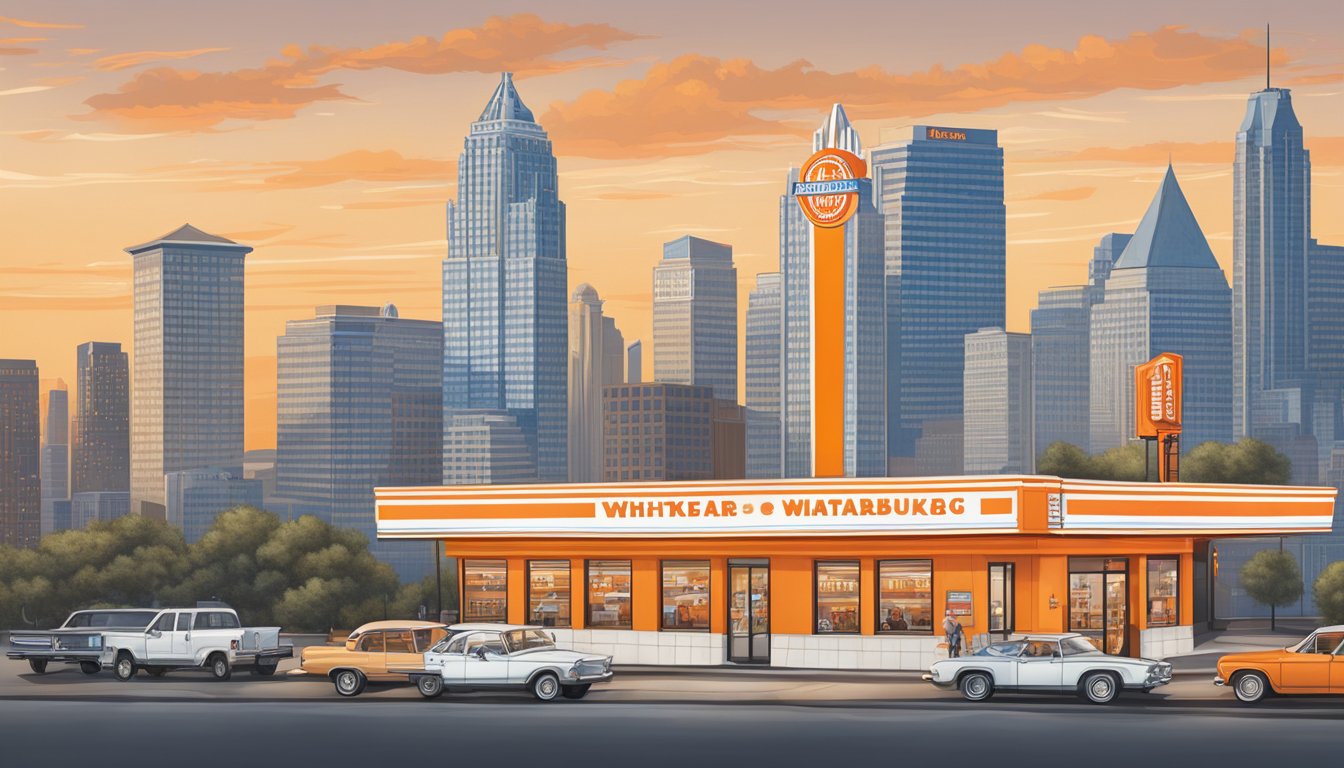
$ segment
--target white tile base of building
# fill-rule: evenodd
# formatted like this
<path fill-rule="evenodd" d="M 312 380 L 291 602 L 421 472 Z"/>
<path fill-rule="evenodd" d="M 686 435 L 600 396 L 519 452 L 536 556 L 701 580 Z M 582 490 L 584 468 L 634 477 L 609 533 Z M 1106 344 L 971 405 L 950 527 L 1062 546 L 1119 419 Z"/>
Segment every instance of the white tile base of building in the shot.
<path fill-rule="evenodd" d="M 720 633 L 583 629 L 553 629 L 557 644 L 561 648 L 611 655 L 615 665 L 717 666 L 726 663 L 725 637 Z"/>
<path fill-rule="evenodd" d="M 771 639 L 771 667 L 854 670 L 860 669 L 917 671 L 928 669 L 935 659 L 946 654 L 936 648 L 944 639 L 940 636 L 877 636 L 773 635 Z"/>
<path fill-rule="evenodd" d="M 1160 659 L 1192 652 L 1194 643 L 1193 626 L 1178 626 L 1146 629 L 1140 631 L 1140 657 L 1152 659 Z"/>

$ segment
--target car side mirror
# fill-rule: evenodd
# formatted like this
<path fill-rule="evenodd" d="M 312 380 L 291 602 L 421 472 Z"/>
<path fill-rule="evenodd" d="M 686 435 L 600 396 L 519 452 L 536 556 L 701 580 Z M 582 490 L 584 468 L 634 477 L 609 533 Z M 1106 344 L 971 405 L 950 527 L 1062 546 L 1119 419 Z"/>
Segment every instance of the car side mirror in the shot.
<path fill-rule="evenodd" d="M 485 661 L 487 660 L 486 653 L 486 649 L 483 647 L 479 647 L 481 648 L 476 649 L 475 654 L 478 660 Z"/>
<path fill-rule="evenodd" d="M 552 641 L 553 642 L 557 642 L 556 636 L 553 632 L 549 632 L 547 633 Z"/>
<path fill-rule="evenodd" d="M 153 638 L 159 638 L 162 634 L 160 630 L 156 629 L 150 629 L 147 634 Z"/>

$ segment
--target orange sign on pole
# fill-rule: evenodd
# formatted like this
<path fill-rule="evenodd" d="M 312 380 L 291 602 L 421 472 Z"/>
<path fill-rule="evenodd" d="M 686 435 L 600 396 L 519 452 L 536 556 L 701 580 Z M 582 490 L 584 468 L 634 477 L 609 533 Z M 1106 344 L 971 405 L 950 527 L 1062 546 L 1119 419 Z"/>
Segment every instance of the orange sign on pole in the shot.
<path fill-rule="evenodd" d="M 1135 407 L 1136 435 L 1141 438 L 1157 440 L 1159 448 L 1159 480 L 1165 482 L 1171 479 L 1177 454 L 1179 436 L 1182 430 L 1182 406 L 1183 359 L 1180 354 L 1164 353 L 1135 368 Z"/>
<path fill-rule="evenodd" d="M 803 166 L 793 192 L 803 213 L 813 225 L 811 273 L 813 283 L 810 312 L 811 325 L 812 465 L 814 477 L 839 477 L 844 475 L 845 325 L 845 232 L 843 226 L 856 212 L 859 204 L 859 179 L 866 174 L 866 162 L 851 152 L 834 148 L 825 148 L 813 154 Z"/>

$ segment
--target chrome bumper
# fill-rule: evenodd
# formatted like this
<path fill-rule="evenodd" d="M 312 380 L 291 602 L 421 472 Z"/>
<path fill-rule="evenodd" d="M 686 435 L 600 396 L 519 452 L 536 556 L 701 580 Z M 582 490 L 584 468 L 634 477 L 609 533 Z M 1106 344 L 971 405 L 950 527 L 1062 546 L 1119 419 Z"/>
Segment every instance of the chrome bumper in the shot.
<path fill-rule="evenodd" d="M 1216 686 L 1224 686 L 1228 683 L 1220 676 L 1215 676 L 1213 679 L 1213 684 Z"/>
<path fill-rule="evenodd" d="M 577 678 L 569 678 L 570 683 L 589 684 L 609 681 L 613 678 L 615 673 L 609 670 L 597 675 L 592 675 L 580 676 Z"/>
<path fill-rule="evenodd" d="M 929 683 L 938 688 L 946 690 L 954 689 L 957 686 L 955 680 L 941 681 L 936 680 L 931 673 L 927 673 L 920 676 L 922 680 Z"/>

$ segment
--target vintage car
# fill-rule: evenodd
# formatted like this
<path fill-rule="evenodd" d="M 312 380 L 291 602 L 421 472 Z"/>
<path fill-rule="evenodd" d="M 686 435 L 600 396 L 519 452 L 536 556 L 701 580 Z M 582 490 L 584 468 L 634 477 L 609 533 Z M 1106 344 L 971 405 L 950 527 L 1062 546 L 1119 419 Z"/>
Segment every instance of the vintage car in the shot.
<path fill-rule="evenodd" d="M 609 681 L 613 675 L 610 656 L 558 649 L 552 634 L 537 626 L 498 624 L 459 624 L 450 627 L 451 636 L 437 645 L 424 655 L 423 668 L 410 671 L 408 675 L 425 698 L 435 698 L 446 690 L 516 688 L 530 691 L 539 701 L 552 701 L 559 697 L 581 699 L 586 695 L 593 683 Z"/>
<path fill-rule="evenodd" d="M 280 627 L 243 627 L 235 611 L 216 603 L 199 603 L 195 608 L 172 608 L 158 611 L 148 626 L 130 629 L 103 629 L 90 634 L 101 650 L 100 665 L 111 668 L 117 680 L 129 681 L 143 668 L 151 677 L 160 677 L 174 669 L 206 669 L 216 680 L 229 680 L 235 668 L 248 668 L 257 676 L 272 676 L 281 660 L 293 656 L 293 645 L 280 645 Z"/>
<path fill-rule="evenodd" d="M 1290 694 L 1344 694 L 1344 624 L 1319 628 L 1303 641 L 1287 648 L 1225 655 L 1217 661 L 1215 685 L 1230 685 L 1239 701 L 1249 704 L 1256 703 L 1269 693 Z"/>
<path fill-rule="evenodd" d="M 1107 655 L 1098 650 L 1086 637 L 1076 633 L 1032 634 L 1021 639 L 991 644 L 971 655 L 935 661 L 923 679 L 940 688 L 960 690 L 964 698 L 971 701 L 987 700 L 997 691 L 1059 693 L 1075 693 L 1093 703 L 1104 704 L 1113 701 L 1122 690 L 1149 691 L 1172 680 L 1172 666 L 1165 662 Z"/>
<path fill-rule="evenodd" d="M 309 646 L 300 651 L 300 668 L 304 673 L 331 678 L 339 695 L 354 696 L 362 692 L 368 682 L 406 682 L 405 672 L 390 672 L 394 668 L 402 670 L 422 667 L 425 652 L 448 636 L 448 629 L 444 624 L 417 620 L 385 620 L 359 626 L 340 646 Z"/>
<path fill-rule="evenodd" d="M 77 664 L 85 674 L 97 674 L 102 668 L 102 630 L 128 630 L 143 631 L 158 617 L 158 611 L 153 609 L 89 609 L 72 612 L 58 629 L 46 630 L 18 630 L 11 632 L 7 657 L 11 659 L 27 660 L 32 671 L 38 674 L 45 673 L 50 662 Z"/>

